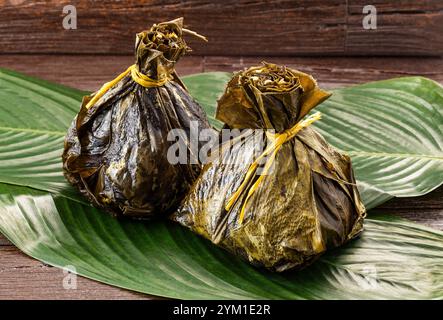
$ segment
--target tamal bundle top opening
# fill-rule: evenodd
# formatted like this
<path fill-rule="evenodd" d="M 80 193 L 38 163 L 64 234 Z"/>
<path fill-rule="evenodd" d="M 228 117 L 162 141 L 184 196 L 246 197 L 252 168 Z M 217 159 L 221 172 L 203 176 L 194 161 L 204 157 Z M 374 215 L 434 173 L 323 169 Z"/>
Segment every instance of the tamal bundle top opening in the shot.
<path fill-rule="evenodd" d="M 171 21 L 155 24 L 148 30 L 138 33 L 136 37 L 136 64 L 141 72 L 152 78 L 157 79 L 167 73 L 171 75 L 176 62 L 184 55 L 192 50 L 187 44 L 184 39 L 184 32 L 201 39 L 207 41 L 205 37 L 187 29 L 183 28 L 183 18 L 178 18 Z"/>
<path fill-rule="evenodd" d="M 278 133 L 288 129 L 297 123 L 317 105 L 329 97 L 331 94 L 318 88 L 316 82 L 311 76 L 299 71 L 269 63 L 263 62 L 262 66 L 252 67 L 236 74 L 228 84 L 226 89 L 218 104 L 216 118 L 226 123 L 231 128 L 275 129 Z"/>

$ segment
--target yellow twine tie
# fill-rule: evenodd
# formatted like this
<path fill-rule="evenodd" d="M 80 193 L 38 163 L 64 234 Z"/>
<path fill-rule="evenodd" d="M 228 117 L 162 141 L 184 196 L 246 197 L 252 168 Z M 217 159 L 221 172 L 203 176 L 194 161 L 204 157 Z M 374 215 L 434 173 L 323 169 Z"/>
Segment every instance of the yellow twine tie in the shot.
<path fill-rule="evenodd" d="M 316 112 L 316 113 L 297 123 L 297 124 L 281 133 L 273 135 L 274 139 L 268 147 L 264 151 L 250 166 L 241 185 L 229 199 L 224 209 L 229 212 L 251 180 L 253 176 L 254 176 L 260 160 L 269 155 L 271 156 L 266 161 L 263 171 L 259 177 L 249 189 L 248 193 L 242 207 L 239 218 L 239 224 L 242 224 L 244 218 L 246 205 L 249 199 L 258 188 L 260 184 L 269 171 L 275 159 L 276 154 L 283 144 L 291 139 L 301 130 L 307 127 L 321 118 L 321 112 Z"/>
<path fill-rule="evenodd" d="M 153 79 L 142 73 L 138 70 L 135 64 L 129 67 L 124 72 L 119 75 L 113 80 L 104 84 L 95 94 L 91 100 L 86 104 L 86 109 L 88 109 L 96 103 L 105 93 L 122 79 L 130 73 L 133 80 L 144 87 L 156 87 L 161 86 L 167 83 L 171 78 L 169 75 L 161 78 L 157 80 Z"/>

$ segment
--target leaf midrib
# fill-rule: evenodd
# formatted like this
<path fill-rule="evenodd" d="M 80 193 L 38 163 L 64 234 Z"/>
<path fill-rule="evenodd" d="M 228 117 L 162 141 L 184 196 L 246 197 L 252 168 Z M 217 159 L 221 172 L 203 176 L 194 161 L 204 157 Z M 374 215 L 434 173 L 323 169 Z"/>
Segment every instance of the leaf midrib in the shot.
<path fill-rule="evenodd" d="M 22 132 L 26 132 L 33 133 L 50 135 L 59 136 L 65 136 L 66 134 L 66 132 L 62 131 L 42 130 L 38 129 L 24 128 L 18 128 L 10 127 L 0 126 L 0 130 L 3 131 Z"/>
<path fill-rule="evenodd" d="M 349 154 L 347 155 L 362 156 L 367 156 L 386 157 L 407 158 L 429 159 L 443 161 L 443 155 L 441 156 L 426 155 L 422 154 L 400 153 L 395 153 L 377 152 L 355 151 L 350 151 L 342 150 L 343 152 Z"/>

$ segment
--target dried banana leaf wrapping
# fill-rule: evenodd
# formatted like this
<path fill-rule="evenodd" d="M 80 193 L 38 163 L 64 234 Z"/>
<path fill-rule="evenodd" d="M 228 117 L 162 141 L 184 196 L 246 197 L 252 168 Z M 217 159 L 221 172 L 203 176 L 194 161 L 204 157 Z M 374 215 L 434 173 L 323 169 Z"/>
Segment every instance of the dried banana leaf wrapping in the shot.
<path fill-rule="evenodd" d="M 307 266 L 328 249 L 340 246 L 362 232 L 365 211 L 356 186 L 350 159 L 347 155 L 342 154 L 329 145 L 319 133 L 309 126 L 313 119 L 303 120 L 310 110 L 327 98 L 329 94 L 319 89 L 311 76 L 297 71 L 271 64 L 265 64 L 237 73 L 230 82 L 218 103 L 217 118 L 226 123 L 225 128 L 240 128 L 267 129 L 259 131 L 259 140 L 256 131 L 242 131 L 240 136 L 222 144 L 217 157 L 204 166 L 201 174 L 179 208 L 170 218 L 231 252 L 242 257 L 257 266 L 263 266 L 276 272 Z M 265 163 L 272 163 L 273 171 L 259 175 L 253 168 L 257 150 L 265 150 L 276 141 L 283 142 L 274 151 L 274 156 L 267 159 Z M 271 134 L 269 129 L 273 129 L 275 133 Z"/>
<path fill-rule="evenodd" d="M 174 70 L 175 64 L 189 49 L 183 38 L 184 33 L 198 34 L 183 28 L 183 19 L 179 19 L 154 25 L 151 29 L 137 34 L 136 41 L 136 63 L 114 80 L 106 84 L 97 92 L 90 96 L 84 97 L 80 112 L 74 120 L 66 136 L 63 157 L 63 165 L 66 178 L 97 206 L 105 209 L 114 215 L 138 218 L 150 218 L 174 210 L 200 172 L 201 164 L 172 164 L 168 161 L 167 152 L 173 141 L 167 141 L 168 132 L 172 129 L 183 129 L 189 137 L 190 121 L 197 121 L 200 128 L 210 128 L 206 115 L 196 101 L 192 98 Z"/>

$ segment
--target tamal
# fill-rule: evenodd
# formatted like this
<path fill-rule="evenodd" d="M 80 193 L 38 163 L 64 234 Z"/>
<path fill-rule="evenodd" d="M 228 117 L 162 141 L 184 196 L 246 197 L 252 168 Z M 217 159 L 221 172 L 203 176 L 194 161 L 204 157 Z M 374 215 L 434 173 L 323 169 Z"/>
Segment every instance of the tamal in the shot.
<path fill-rule="evenodd" d="M 315 121 L 321 121 L 319 113 L 309 114 L 312 109 L 331 95 L 318 88 L 315 80 L 307 74 L 281 66 L 266 63 L 235 74 L 218 103 L 216 118 L 225 123 L 225 128 L 241 130 L 239 136 L 223 142 L 217 153 L 203 168 L 201 173 L 178 209 L 170 218 L 256 266 L 262 266 L 275 271 L 282 271 L 294 268 L 301 268 L 311 263 L 327 250 L 340 246 L 355 237 L 362 231 L 365 209 L 360 199 L 349 156 L 341 153 L 332 147 L 311 125 Z"/>
<path fill-rule="evenodd" d="M 192 122 L 201 129 L 210 128 L 205 114 L 199 105 L 189 94 L 185 86 L 178 77 L 174 69 L 176 63 L 189 49 L 183 38 L 184 34 L 205 38 L 183 27 L 183 18 L 175 20 L 154 25 L 148 30 L 137 34 L 135 51 L 136 62 L 114 80 L 106 84 L 97 92 L 84 98 L 80 111 L 74 120 L 66 136 L 63 157 L 63 167 L 66 178 L 74 185 L 95 205 L 108 211 L 114 215 L 145 219 L 167 214 L 174 210 L 200 172 L 201 165 L 197 162 L 173 163 L 168 159 L 168 149 L 175 141 L 167 141 L 168 133 L 173 129 L 180 129 L 184 136 L 189 136 L 190 127 Z"/>

